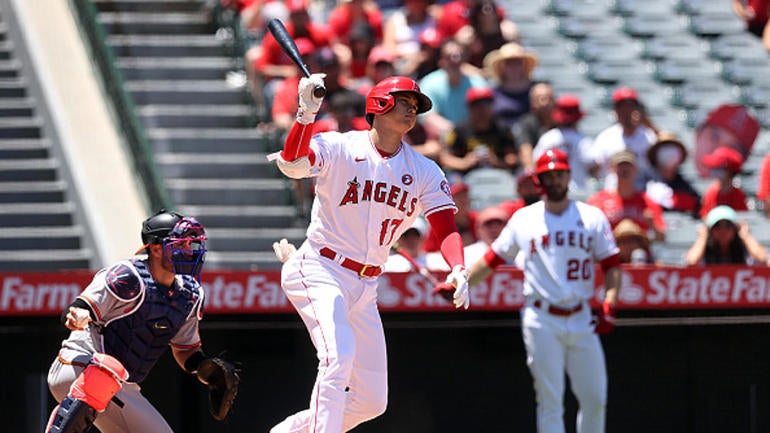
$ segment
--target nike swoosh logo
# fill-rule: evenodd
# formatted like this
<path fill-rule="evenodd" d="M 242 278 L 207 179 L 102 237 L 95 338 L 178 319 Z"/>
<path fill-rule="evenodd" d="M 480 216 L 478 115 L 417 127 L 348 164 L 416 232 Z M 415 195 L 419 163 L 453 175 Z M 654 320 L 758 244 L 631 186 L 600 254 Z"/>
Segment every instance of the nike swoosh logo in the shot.
<path fill-rule="evenodd" d="M 364 158 L 355 158 L 354 161 L 357 162 L 361 162 L 366 160 L 365 156 Z"/>
<path fill-rule="evenodd" d="M 168 327 L 167 325 L 163 325 L 157 322 L 152 326 L 157 329 L 168 329 Z"/>

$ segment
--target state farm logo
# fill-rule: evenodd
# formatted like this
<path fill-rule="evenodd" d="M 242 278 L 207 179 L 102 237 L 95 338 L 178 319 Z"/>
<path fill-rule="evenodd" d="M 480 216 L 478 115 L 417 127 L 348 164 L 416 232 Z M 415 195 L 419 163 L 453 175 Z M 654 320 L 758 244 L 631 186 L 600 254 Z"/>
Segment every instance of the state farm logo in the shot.
<path fill-rule="evenodd" d="M 83 288 L 80 284 L 42 281 L 33 283 L 28 283 L 18 276 L 8 276 L 3 278 L 0 295 L 0 312 L 13 313 L 25 313 L 29 312 L 40 313 L 59 313 L 74 300 Z"/>

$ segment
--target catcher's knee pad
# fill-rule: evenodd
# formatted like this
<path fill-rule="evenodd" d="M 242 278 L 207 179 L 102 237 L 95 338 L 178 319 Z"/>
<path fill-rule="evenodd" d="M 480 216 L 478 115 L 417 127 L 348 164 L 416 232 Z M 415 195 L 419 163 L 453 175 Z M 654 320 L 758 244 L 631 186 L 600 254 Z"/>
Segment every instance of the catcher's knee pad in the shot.
<path fill-rule="evenodd" d="M 83 401 L 70 396 L 67 396 L 54 410 L 50 418 L 46 429 L 46 433 L 84 433 L 92 426 L 97 414 L 96 410 Z"/>
<path fill-rule="evenodd" d="M 99 412 L 103 412 L 108 403 L 120 389 L 122 387 L 122 383 L 128 379 L 128 373 L 123 365 L 116 359 L 109 355 L 101 353 L 96 353 L 89 364 L 73 383 L 70 389 L 69 396 L 81 400 Z"/>

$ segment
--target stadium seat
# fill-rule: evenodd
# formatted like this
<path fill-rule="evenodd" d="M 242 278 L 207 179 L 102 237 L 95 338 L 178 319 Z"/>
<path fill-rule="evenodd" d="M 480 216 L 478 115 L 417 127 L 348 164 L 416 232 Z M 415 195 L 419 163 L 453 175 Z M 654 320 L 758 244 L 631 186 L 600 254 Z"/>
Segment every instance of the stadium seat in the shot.
<path fill-rule="evenodd" d="M 612 12 L 625 16 L 632 16 L 642 14 L 669 14 L 674 12 L 675 6 L 674 0 L 648 0 L 644 1 L 634 0 L 615 0 L 611 9 Z"/>
<path fill-rule="evenodd" d="M 755 108 L 764 108 L 770 106 L 770 82 L 766 82 L 764 83 L 752 83 L 742 87 L 741 90 L 742 95 L 740 99 L 741 103 Z"/>
<path fill-rule="evenodd" d="M 654 77 L 658 80 L 665 83 L 682 83 L 693 80 L 697 80 L 701 81 L 708 80 L 718 80 L 721 69 L 721 64 L 706 58 L 666 58 L 657 63 Z"/>
<path fill-rule="evenodd" d="M 558 29 L 559 33 L 567 37 L 578 39 L 584 38 L 590 35 L 620 32 L 622 28 L 622 19 L 610 15 L 590 16 L 585 16 L 579 15 L 577 16 L 568 16 L 560 19 Z"/>
<path fill-rule="evenodd" d="M 689 30 L 700 37 L 714 37 L 727 34 L 731 34 L 745 32 L 745 25 L 735 14 L 710 13 L 708 14 L 693 15 L 689 17 Z"/>
<path fill-rule="evenodd" d="M 626 18 L 625 23 L 623 27 L 625 32 L 635 37 L 642 38 L 656 37 L 665 34 L 679 33 L 686 32 L 687 28 L 687 22 L 684 18 L 674 14 L 667 14 L 662 13 L 658 14 L 650 14 L 636 15 Z"/>
<path fill-rule="evenodd" d="M 711 14 L 733 15 L 733 12 L 729 1 L 721 0 L 679 0 L 676 7 L 679 12 L 688 15 Z"/>
<path fill-rule="evenodd" d="M 498 4 L 505 10 L 505 16 L 518 24 L 521 21 L 535 19 L 544 14 L 544 10 L 546 6 L 545 2 L 541 0 L 506 0 Z"/>
<path fill-rule="evenodd" d="M 541 39 L 551 37 L 558 34 L 558 20 L 555 18 L 543 15 L 533 19 L 529 19 L 522 21 L 517 21 L 516 24 L 522 39 L 522 43 L 526 43 L 530 38 L 535 39 Z"/>
<path fill-rule="evenodd" d="M 680 86 L 674 88 L 672 100 L 673 104 L 687 109 L 691 109 L 699 107 L 715 107 L 727 103 L 734 103 L 738 100 L 739 90 L 737 87 L 729 85 L 720 80 L 697 80 L 684 83 Z"/>
<path fill-rule="evenodd" d="M 675 33 L 673 34 L 665 34 L 651 38 L 645 41 L 643 55 L 646 58 L 654 59 L 658 60 L 668 58 L 690 59 L 695 58 L 705 58 L 707 55 L 708 45 L 700 39 L 693 35 L 688 33 Z"/>
<path fill-rule="evenodd" d="M 626 80 L 641 80 L 649 77 L 654 69 L 653 65 L 640 59 L 634 60 L 602 60 L 591 63 L 588 68 L 588 76 L 593 81 L 605 84 L 614 84 Z"/>
<path fill-rule="evenodd" d="M 712 57 L 719 59 L 723 61 L 741 57 L 766 57 L 767 53 L 759 39 L 755 36 L 747 32 L 736 33 L 719 36 L 711 41 L 709 51 Z"/>
<path fill-rule="evenodd" d="M 599 86 L 587 80 L 578 81 L 556 82 L 552 84 L 555 95 L 570 94 L 576 95 L 580 100 L 581 110 L 588 111 L 602 108 L 603 102 L 603 89 Z"/>
<path fill-rule="evenodd" d="M 725 79 L 732 83 L 742 85 L 746 85 L 756 81 L 757 82 L 763 79 L 767 81 L 770 69 L 770 58 L 765 57 L 735 58 L 723 63 L 723 67 L 722 74 Z"/>
<path fill-rule="evenodd" d="M 463 178 L 464 182 L 468 185 L 471 202 L 471 208 L 477 210 L 490 206 L 498 204 L 504 200 L 509 200 L 515 196 L 516 186 L 516 180 L 512 173 L 506 170 L 490 168 L 478 168 L 467 173 Z"/>
<path fill-rule="evenodd" d="M 579 41 L 575 53 L 577 57 L 589 62 L 601 59 L 612 60 L 631 60 L 640 58 L 642 51 L 642 45 L 633 39 L 621 34 L 608 37 L 603 37 L 589 36 Z"/>
<path fill-rule="evenodd" d="M 610 6 L 607 1 L 587 0 L 551 0 L 546 10 L 547 13 L 560 16 L 608 16 L 610 12 Z"/>

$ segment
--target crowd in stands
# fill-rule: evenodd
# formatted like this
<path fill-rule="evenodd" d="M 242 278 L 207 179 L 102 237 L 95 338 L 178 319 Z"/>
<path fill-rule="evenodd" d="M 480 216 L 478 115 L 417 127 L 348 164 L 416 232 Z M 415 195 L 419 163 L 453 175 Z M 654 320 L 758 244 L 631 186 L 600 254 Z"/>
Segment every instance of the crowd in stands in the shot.
<path fill-rule="evenodd" d="M 393 74 L 413 77 L 433 102 L 433 108 L 422 116 L 405 140 L 442 167 L 453 184 L 451 190 L 459 209 L 456 219 L 470 257 L 497 232 L 516 210 L 539 199 L 539 188 L 533 173 L 537 157 L 550 148 L 567 153 L 571 169 L 571 193 L 604 211 L 614 230 L 623 262 L 658 264 L 651 246 L 666 241 L 665 212 L 678 212 L 702 221 L 695 243 L 684 259 L 685 263 L 739 263 L 768 264 L 764 250 L 735 212 L 760 210 L 770 217 L 770 156 L 766 156 L 753 184 L 744 189 L 739 179 L 761 127 L 749 109 L 736 103 L 714 106 L 695 129 L 691 147 L 683 144 L 691 140 L 655 126 L 644 106 L 645 95 L 621 82 L 610 95 L 615 118 L 594 137 L 582 132 L 580 124 L 585 115 L 579 97 L 570 93 L 556 94 L 550 84 L 532 79 L 539 62 L 538 53 L 522 46 L 519 28 L 493 0 L 452 0 L 436 4 L 433 0 L 341 0 L 333 4 L 308 0 L 221 0 L 226 7 L 237 8 L 250 43 L 245 60 L 255 104 L 269 108 L 270 117 L 262 122 L 282 130 L 290 129 L 297 107 L 297 82 L 300 73 L 264 27 L 272 17 L 284 21 L 310 71 L 326 73 L 327 94 L 314 131 L 369 129 L 364 117 L 365 95 L 376 82 Z M 477 170 L 498 170 L 515 179 L 516 191 L 510 191 L 510 198 L 478 209 L 471 207 L 472 186 L 465 182 L 467 174 Z M 421 264 L 441 269 L 443 264 L 429 230 L 420 225 L 406 232 L 402 243 Z M 746 21 L 748 30 L 762 37 L 770 50 L 766 1 L 735 1 L 734 12 Z M 298 185 L 298 202 L 304 206 L 308 189 Z M 706 189 L 694 186 L 704 179 L 712 179 Z M 696 168 L 684 173 L 685 163 Z"/>

